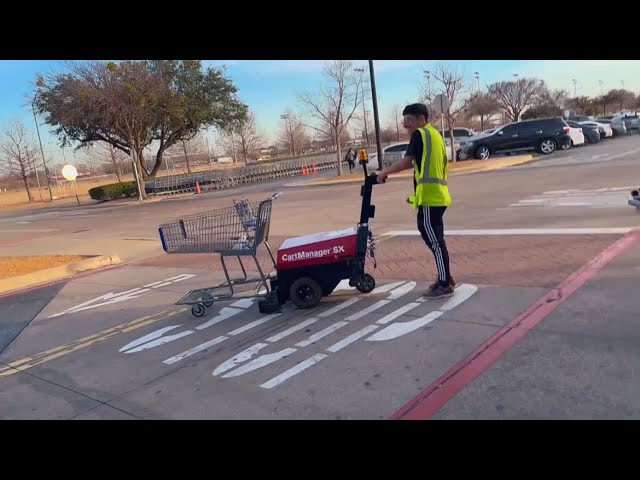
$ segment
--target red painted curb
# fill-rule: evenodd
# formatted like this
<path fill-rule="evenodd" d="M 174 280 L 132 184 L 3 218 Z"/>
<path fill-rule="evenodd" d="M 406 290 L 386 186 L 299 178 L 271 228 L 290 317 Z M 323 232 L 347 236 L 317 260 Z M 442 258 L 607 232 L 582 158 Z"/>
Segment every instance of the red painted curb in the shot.
<path fill-rule="evenodd" d="M 632 231 L 610 246 L 568 277 L 557 286 L 542 297 L 517 317 L 502 327 L 492 336 L 392 415 L 389 420 L 428 420 L 450 400 L 488 368 L 504 353 L 514 345 L 611 261 L 631 246 L 640 238 L 640 231 Z"/>

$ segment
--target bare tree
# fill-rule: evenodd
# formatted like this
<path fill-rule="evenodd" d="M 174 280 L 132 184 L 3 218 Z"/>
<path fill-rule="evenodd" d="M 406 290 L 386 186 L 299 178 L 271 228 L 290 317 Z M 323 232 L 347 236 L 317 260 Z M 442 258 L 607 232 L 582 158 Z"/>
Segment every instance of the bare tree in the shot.
<path fill-rule="evenodd" d="M 330 82 L 330 87 L 321 86 L 318 95 L 308 91 L 300 94 L 299 99 L 308 111 L 309 116 L 317 123 L 306 125 L 326 136 L 330 136 L 335 139 L 341 139 L 347 127 L 360 103 L 360 77 L 354 73 L 352 62 L 343 60 L 334 60 L 325 65 L 323 72 Z M 342 160 L 341 141 L 336 141 L 337 154 L 338 175 L 342 175 Z"/>
<path fill-rule="evenodd" d="M 505 110 L 512 121 L 518 121 L 524 110 L 535 102 L 537 96 L 540 94 L 543 84 L 540 80 L 533 78 L 521 78 L 514 81 L 501 81 L 488 86 L 488 90 L 490 94 L 494 95 L 501 107 Z"/>
<path fill-rule="evenodd" d="M 282 116 L 284 117 L 284 123 L 277 142 L 278 146 L 284 149 L 289 149 L 290 155 L 294 156 L 302 152 L 302 151 L 310 146 L 311 140 L 301 119 L 291 111 L 287 110 Z"/>
<path fill-rule="evenodd" d="M 118 182 L 122 182 L 123 172 L 123 162 L 130 158 L 130 157 L 121 150 L 117 149 L 110 143 L 99 141 L 88 147 L 87 148 L 87 154 L 93 161 L 104 166 L 112 166 L 114 175 L 116 175 Z"/>
<path fill-rule="evenodd" d="M 449 102 L 449 106 L 444 113 L 444 117 L 449 133 L 451 140 L 450 145 L 452 156 L 455 162 L 455 147 L 452 133 L 456 123 L 465 110 L 469 103 L 470 99 L 465 97 L 467 90 L 464 79 L 464 73 L 459 71 L 456 65 L 439 64 L 432 73 L 433 79 L 440 85 L 437 85 Z"/>
<path fill-rule="evenodd" d="M 35 158 L 37 154 L 36 149 L 29 141 L 29 136 L 26 128 L 23 122 L 17 118 L 13 118 L 8 122 L 3 130 L 3 137 L 0 143 L 0 148 L 10 161 L 18 166 L 28 197 L 29 202 L 33 202 L 33 197 L 28 182 L 28 178 L 30 167 L 30 158 Z"/>
<path fill-rule="evenodd" d="M 481 131 L 484 131 L 484 119 L 500 111 L 500 105 L 494 95 L 481 93 L 474 97 L 469 104 L 468 111 L 471 115 L 478 116 L 480 119 Z"/>
<path fill-rule="evenodd" d="M 396 136 L 396 141 L 400 141 L 401 137 L 400 133 L 402 121 L 401 109 L 399 105 L 395 104 L 392 108 L 391 117 L 392 124 L 391 129 L 395 130 Z"/>
<path fill-rule="evenodd" d="M 256 151 L 260 149 L 265 143 L 264 136 L 258 133 L 254 113 L 249 113 L 246 119 L 234 122 L 232 127 L 223 132 L 221 141 L 227 152 L 231 151 L 234 155 L 238 154 L 242 156 L 247 165 L 249 156 L 253 155 L 257 156 Z"/>

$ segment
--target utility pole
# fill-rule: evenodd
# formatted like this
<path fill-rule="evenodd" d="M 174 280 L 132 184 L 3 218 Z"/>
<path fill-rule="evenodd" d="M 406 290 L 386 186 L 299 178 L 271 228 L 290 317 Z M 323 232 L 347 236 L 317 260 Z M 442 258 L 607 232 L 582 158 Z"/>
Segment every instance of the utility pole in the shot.
<path fill-rule="evenodd" d="M 577 81 L 576 79 L 572 79 L 572 81 L 574 88 L 574 98 L 576 98 L 577 94 Z"/>
<path fill-rule="evenodd" d="M 34 120 L 36 127 L 38 137 L 40 149 L 43 161 L 47 183 L 47 185 L 50 197 L 50 202 L 52 202 L 53 198 L 49 176 L 49 172 L 44 154 L 44 150 L 43 149 L 40 135 L 39 130 L 35 108 L 35 99 L 36 99 L 35 95 L 32 104 L 32 109 Z"/>
<path fill-rule="evenodd" d="M 371 86 L 373 107 L 374 113 L 375 131 L 376 135 L 377 155 L 379 167 L 381 171 L 383 168 L 383 153 L 381 143 L 380 127 L 378 110 L 377 97 L 375 82 L 375 76 L 374 69 L 373 60 L 369 60 L 369 65 Z"/>
<path fill-rule="evenodd" d="M 364 132 L 366 140 L 366 145 L 369 146 L 369 138 L 367 124 L 367 119 L 365 103 L 364 83 L 362 80 L 365 69 L 363 67 L 359 67 L 354 69 L 354 71 L 360 73 L 361 75 L 362 102 L 363 112 Z"/>

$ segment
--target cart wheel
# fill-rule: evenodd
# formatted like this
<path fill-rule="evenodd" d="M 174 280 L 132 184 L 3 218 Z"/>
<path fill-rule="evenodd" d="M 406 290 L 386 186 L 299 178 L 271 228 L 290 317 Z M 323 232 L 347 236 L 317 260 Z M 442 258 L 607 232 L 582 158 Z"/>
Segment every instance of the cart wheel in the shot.
<path fill-rule="evenodd" d="M 313 279 L 309 277 L 300 277 L 292 283 L 289 291 L 290 299 L 298 308 L 305 309 L 313 308 L 319 304 L 322 297 L 322 291 L 320 285 Z"/>
<path fill-rule="evenodd" d="M 356 285 L 357 290 L 363 293 L 369 293 L 374 290 L 375 286 L 375 279 L 369 274 L 365 274 L 362 278 Z"/>
<path fill-rule="evenodd" d="M 200 317 L 204 315 L 205 311 L 205 306 L 202 304 L 197 304 L 192 307 L 191 312 L 195 317 Z"/>
<path fill-rule="evenodd" d="M 203 302 L 204 307 L 209 308 L 214 304 L 214 301 L 210 301 L 206 302 Z"/>

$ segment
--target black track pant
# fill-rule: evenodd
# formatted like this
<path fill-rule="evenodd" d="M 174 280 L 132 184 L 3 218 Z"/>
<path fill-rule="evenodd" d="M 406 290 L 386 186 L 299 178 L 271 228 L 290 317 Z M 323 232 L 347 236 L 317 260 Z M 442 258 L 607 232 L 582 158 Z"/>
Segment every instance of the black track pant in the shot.
<path fill-rule="evenodd" d="M 438 272 L 438 280 L 442 286 L 448 285 L 450 276 L 449 256 L 444 237 L 444 230 L 443 217 L 447 207 L 427 207 L 421 206 L 418 208 L 417 221 L 417 225 L 422 237 L 427 245 L 433 252 Z"/>

